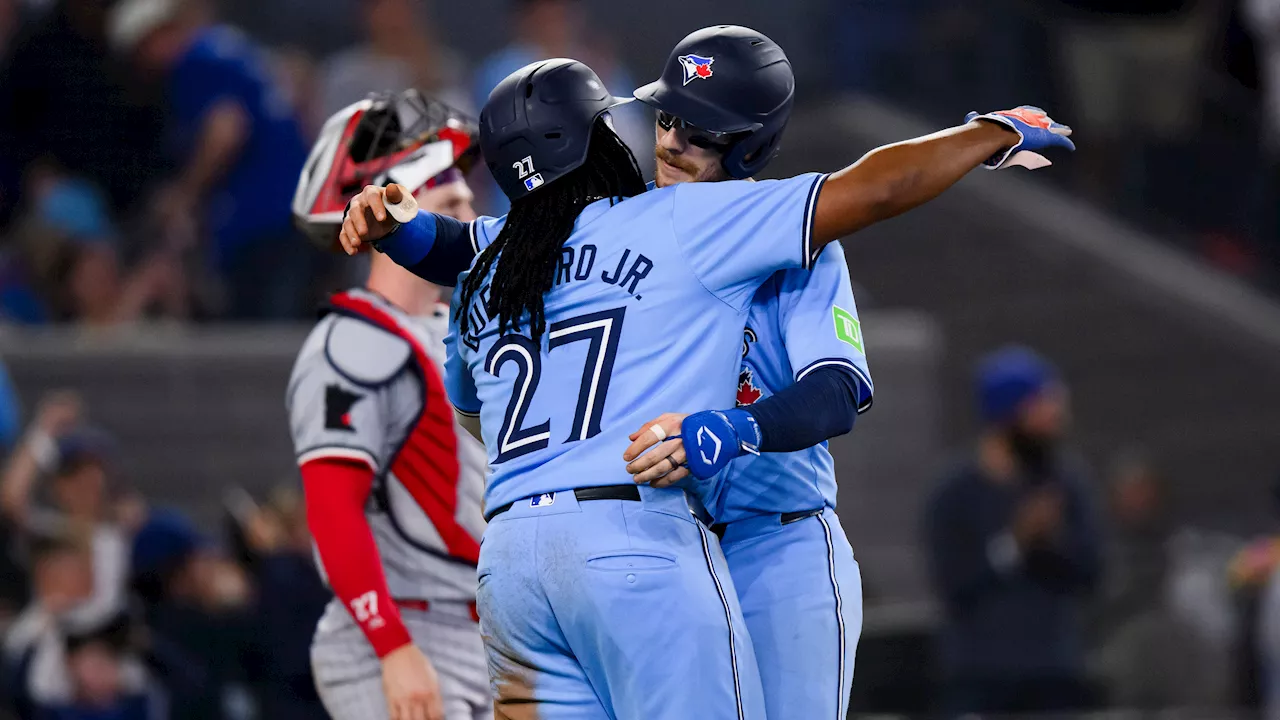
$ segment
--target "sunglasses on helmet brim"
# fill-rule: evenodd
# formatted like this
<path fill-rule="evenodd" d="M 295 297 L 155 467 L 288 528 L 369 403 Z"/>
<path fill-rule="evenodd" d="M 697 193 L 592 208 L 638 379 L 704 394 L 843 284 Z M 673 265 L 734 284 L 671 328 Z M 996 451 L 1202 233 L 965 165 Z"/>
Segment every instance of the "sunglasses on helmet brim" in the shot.
<path fill-rule="evenodd" d="M 670 113 L 663 111 L 657 111 L 657 123 L 663 130 L 670 131 L 673 127 L 686 131 L 689 144 L 702 149 L 723 152 L 727 151 L 735 142 L 739 134 L 710 131 L 698 127 Z"/>

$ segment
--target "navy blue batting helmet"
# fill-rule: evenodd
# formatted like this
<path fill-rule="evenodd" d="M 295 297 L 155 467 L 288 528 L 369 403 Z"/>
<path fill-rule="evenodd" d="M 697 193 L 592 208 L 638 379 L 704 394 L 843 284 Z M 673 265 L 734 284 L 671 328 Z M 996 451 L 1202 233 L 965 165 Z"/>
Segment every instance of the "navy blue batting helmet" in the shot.
<path fill-rule="evenodd" d="M 671 52 L 662 75 L 658 80 L 636 90 L 634 94 L 639 101 L 706 131 L 739 136 L 723 157 L 722 164 L 729 175 L 740 179 L 749 177 L 761 171 L 777 153 L 781 136 L 789 119 L 794 100 L 795 81 L 790 63 L 782 49 L 762 33 L 741 26 L 719 25 L 698 30 L 682 39 Z"/>
<path fill-rule="evenodd" d="M 530 64 L 511 74 L 495 87 L 480 114 L 480 145 L 486 163 L 502 190 L 512 202 L 565 175 L 585 162 L 593 125 L 608 109 L 632 100 L 612 96 L 594 71 L 584 64 L 570 59 L 551 59 Z"/>

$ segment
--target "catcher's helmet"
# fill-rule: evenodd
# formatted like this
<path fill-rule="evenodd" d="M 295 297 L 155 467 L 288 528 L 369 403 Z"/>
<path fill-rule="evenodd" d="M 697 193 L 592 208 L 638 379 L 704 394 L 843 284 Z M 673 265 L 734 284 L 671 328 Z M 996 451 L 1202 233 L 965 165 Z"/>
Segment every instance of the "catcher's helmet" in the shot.
<path fill-rule="evenodd" d="M 634 94 L 639 101 L 706 131 L 732 136 L 733 144 L 724 154 L 722 163 L 729 176 L 740 179 L 749 177 L 762 170 L 777 153 L 781 135 L 788 121 L 794 100 L 795 81 L 790 63 L 782 49 L 765 35 L 742 26 L 720 25 L 698 30 L 682 39 L 671 52 L 662 75 L 658 80 L 637 89 Z"/>
<path fill-rule="evenodd" d="M 478 154 L 477 131 L 474 121 L 455 109 L 411 89 L 395 95 L 376 95 L 340 110 L 326 121 L 301 173 L 292 203 L 295 224 L 319 245 L 329 249 L 337 235 L 348 201 L 366 185 L 402 184 L 413 193 L 453 177 L 445 171 L 467 172 Z"/>
<path fill-rule="evenodd" d="M 586 159 L 593 124 L 611 108 L 632 100 L 612 96 L 594 71 L 581 62 L 561 58 L 532 63 L 511 74 L 494 88 L 480 114 L 480 143 L 485 161 L 497 183 L 511 201 L 516 201 L 582 165 Z"/>

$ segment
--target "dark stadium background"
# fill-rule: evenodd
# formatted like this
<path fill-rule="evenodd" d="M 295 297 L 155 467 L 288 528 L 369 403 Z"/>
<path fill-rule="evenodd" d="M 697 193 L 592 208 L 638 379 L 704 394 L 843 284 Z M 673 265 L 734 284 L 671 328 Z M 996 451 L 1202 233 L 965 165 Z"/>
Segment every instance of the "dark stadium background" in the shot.
<path fill-rule="evenodd" d="M 932 639 L 942 618 L 929 585 L 921 549 L 922 505 L 940 474 L 978 431 L 972 388 L 973 366 L 984 353 L 1007 343 L 1027 344 L 1058 364 L 1071 390 L 1075 446 L 1090 464 L 1103 517 L 1116 460 L 1138 452 L 1160 479 L 1168 499 L 1168 531 L 1156 552 L 1169 564 L 1169 591 L 1156 595 L 1200 629 L 1223 677 L 1195 706 L 1155 690 L 1149 707 L 1117 709 L 1189 718 L 1252 718 L 1264 688 L 1256 662 L 1257 602 L 1277 556 L 1243 580 L 1236 559 L 1280 532 L 1274 488 L 1280 479 L 1280 164 L 1267 128 L 1280 129 L 1280 99 L 1267 96 L 1271 53 L 1280 52 L 1280 27 L 1258 28 L 1243 0 L 1126 1 L 1042 0 L 651 0 L 643 4 L 566 0 L 594 57 L 611 58 L 636 83 L 656 75 L 669 47 L 691 29 L 718 22 L 745 24 L 767 33 L 787 50 L 799 79 L 797 108 L 771 175 L 838 169 L 875 146 L 958 123 L 966 112 L 1033 102 L 1074 127 L 1081 152 L 1042 172 L 976 173 L 932 205 L 844 240 L 877 389 L 875 405 L 849 436 L 832 442 L 840 484 L 840 513 L 864 573 L 866 617 L 855 682 L 854 715 L 926 714 L 938 693 Z M 45 393 L 64 387 L 79 392 L 90 419 L 114 437 L 114 478 L 154 507 L 178 507 L 208 534 L 224 532 L 227 489 L 241 486 L 260 499 L 297 482 L 283 408 L 284 384 L 309 318 L 253 324 L 226 324 L 203 289 L 219 280 L 186 262 L 190 307 L 111 326 L 63 312 L 36 324 L 4 309 L 0 349 L 24 423 Z M 58 228 L 42 228 L 31 173 L 48 163 L 101 189 L 125 269 L 138 266 L 154 248 L 148 193 L 171 169 L 160 150 L 121 165 L 102 126 L 60 117 L 76 156 L 44 127 L 31 128 L 30 78 L 17 78 L 10 63 L 61 11 L 94 0 L 0 1 L 2 228 L 0 295 L 9 290 L 8 268 L 35 247 L 59 243 Z M 218 10 L 281 60 L 304 128 L 314 129 L 323 112 L 318 94 L 340 53 L 363 42 L 362 13 L 386 0 L 223 0 Z M 477 69 L 515 34 L 514 12 L 539 0 L 412 1 L 412 11 L 449 58 L 438 70 L 441 88 L 474 104 Z M 1135 46 L 1130 66 L 1072 67 L 1070 44 L 1084 34 L 1121 26 L 1143 29 L 1177 26 L 1185 31 L 1178 67 Z M 1167 84 L 1176 107 L 1127 106 L 1118 125 L 1099 112 L 1081 83 Z M 122 92 L 89 108 L 90 117 L 154 117 L 161 95 L 142 79 L 125 77 Z M 349 277 L 330 267 L 315 276 L 315 297 Z M 24 289 L 45 301 L 60 291 L 45 278 Z M 77 85 L 58 86 L 59 108 L 76 107 Z M 484 177 L 475 177 L 482 210 L 495 207 Z M 54 47 L 49 56 L 104 67 Z M 1100 711 L 1107 706 L 1107 684 L 1099 670 Z M 1089 640 L 1101 652 L 1110 638 L 1096 633 Z"/>

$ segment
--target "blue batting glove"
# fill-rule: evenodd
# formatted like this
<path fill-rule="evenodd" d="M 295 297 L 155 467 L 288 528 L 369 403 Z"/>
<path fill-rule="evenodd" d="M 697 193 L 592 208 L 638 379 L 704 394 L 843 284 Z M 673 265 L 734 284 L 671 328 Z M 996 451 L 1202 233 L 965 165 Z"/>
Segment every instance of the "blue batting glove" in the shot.
<path fill-rule="evenodd" d="M 1034 170 L 1052 163 L 1038 152 L 1054 146 L 1074 151 L 1076 146 L 1069 138 L 1072 132 L 1070 127 L 1053 121 L 1044 110 L 1033 106 L 1025 105 L 1012 110 L 1002 111 L 980 115 L 976 112 L 971 112 L 965 117 L 966 123 L 978 119 L 1001 124 L 1017 132 L 1020 138 L 1019 143 L 983 162 L 987 169 L 998 169 L 1015 166 L 1019 166 Z"/>
<path fill-rule="evenodd" d="M 692 414 L 683 419 L 681 430 L 687 465 L 692 475 L 699 479 L 708 479 L 722 470 L 735 458 L 745 453 L 756 455 L 762 438 L 759 426 L 754 417 L 746 410 L 736 408 L 723 411 L 705 411 Z"/>

